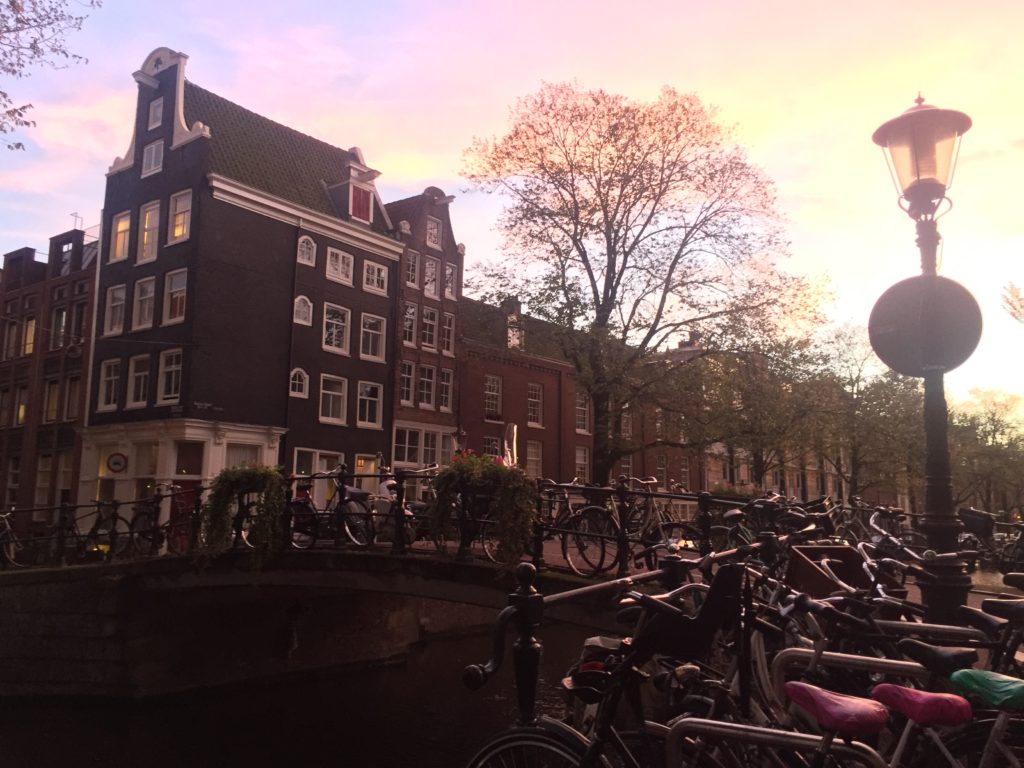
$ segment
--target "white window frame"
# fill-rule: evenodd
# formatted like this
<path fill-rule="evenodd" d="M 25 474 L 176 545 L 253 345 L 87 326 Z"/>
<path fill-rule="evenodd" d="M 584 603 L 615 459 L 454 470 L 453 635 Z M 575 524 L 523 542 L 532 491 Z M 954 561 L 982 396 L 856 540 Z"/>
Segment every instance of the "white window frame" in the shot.
<path fill-rule="evenodd" d="M 296 368 L 291 371 L 289 378 L 289 396 L 304 399 L 308 399 L 309 395 L 309 376 L 306 371 L 300 368 Z"/>
<path fill-rule="evenodd" d="M 368 260 L 364 260 L 363 267 L 363 281 L 362 286 L 364 291 L 370 293 L 377 295 L 384 296 L 388 296 L 388 275 L 389 271 L 387 266 Z"/>
<path fill-rule="evenodd" d="M 425 227 L 425 242 L 427 246 L 437 250 L 441 250 L 443 239 L 442 224 L 441 220 L 435 217 L 427 216 Z"/>
<path fill-rule="evenodd" d="M 293 323 L 311 327 L 313 323 L 313 304 L 311 300 L 304 295 L 298 295 L 293 302 Z"/>
<path fill-rule="evenodd" d="M 325 262 L 325 277 L 329 280 L 349 286 L 353 286 L 354 260 L 353 255 L 336 248 L 328 247 Z"/>
<path fill-rule="evenodd" d="M 424 348 L 437 349 L 438 317 L 438 310 L 431 307 L 423 306 L 420 336 L 421 343 Z"/>
<path fill-rule="evenodd" d="M 150 365 L 151 360 L 148 354 L 131 356 L 128 361 L 128 375 L 125 410 L 144 407 L 148 404 L 149 383 L 151 370 Z M 136 384 L 140 378 L 144 380 L 143 395 L 142 399 L 136 399 L 135 394 L 137 389 Z M 145 363 L 145 371 L 139 370 L 139 363 Z"/>
<path fill-rule="evenodd" d="M 297 243 L 296 258 L 297 262 L 308 266 L 315 267 L 316 263 L 316 253 L 317 247 L 315 242 L 309 235 L 304 235 L 299 238 Z"/>
<path fill-rule="evenodd" d="M 440 260 L 432 257 L 425 257 L 423 268 L 423 289 L 424 295 L 433 298 L 439 298 L 438 284 L 439 278 Z"/>
<path fill-rule="evenodd" d="M 418 288 L 420 279 L 420 255 L 418 251 L 410 250 L 405 253 L 405 261 L 403 265 L 404 274 L 403 277 L 406 285 L 413 288 Z"/>
<path fill-rule="evenodd" d="M 161 138 L 146 145 L 143 149 L 141 173 L 141 179 L 161 172 L 164 153 L 164 140 Z"/>
<path fill-rule="evenodd" d="M 351 321 L 351 312 L 348 308 L 325 301 L 324 308 L 321 339 L 322 350 L 335 354 L 350 355 Z M 328 332 L 329 326 L 337 325 L 339 321 L 333 320 L 328 316 L 335 312 L 340 313 L 343 317 L 343 337 L 340 344 L 328 344 L 329 336 Z"/>
<path fill-rule="evenodd" d="M 321 374 L 320 381 L 320 400 L 318 408 L 318 420 L 322 423 L 341 425 L 347 425 L 347 379 L 342 377 L 333 376 L 328 374 Z M 330 392 L 333 403 L 333 398 L 337 398 L 340 403 L 340 417 L 336 416 L 324 415 L 324 409 L 325 395 L 326 391 L 324 387 L 327 382 L 336 383 L 341 383 L 341 392 Z"/>
<path fill-rule="evenodd" d="M 154 261 L 157 257 L 159 242 L 160 210 L 160 200 L 148 202 L 139 208 L 139 231 L 136 258 L 136 263 L 140 264 Z"/>
<path fill-rule="evenodd" d="M 495 457 L 500 457 L 502 454 L 502 438 L 495 436 L 488 435 L 482 437 L 482 451 L 483 455 Z"/>
<path fill-rule="evenodd" d="M 401 405 L 409 406 L 413 405 L 414 388 L 415 368 L 414 363 L 407 361 L 401 361 L 399 367 L 399 401 Z"/>
<path fill-rule="evenodd" d="M 431 410 L 435 410 L 436 398 L 436 385 L 437 379 L 436 368 L 432 366 L 420 365 L 416 393 L 416 397 L 419 408 Z"/>
<path fill-rule="evenodd" d="M 528 426 L 536 428 L 543 428 L 544 420 L 544 389 L 543 384 L 536 382 L 529 382 L 527 385 L 527 422 Z M 537 418 L 530 418 L 535 415 Z"/>
<path fill-rule="evenodd" d="M 575 397 L 575 403 L 574 416 L 575 430 L 577 434 L 591 434 L 591 430 L 592 426 L 591 422 L 590 399 L 587 393 L 577 390 Z"/>
<path fill-rule="evenodd" d="M 101 412 L 115 411 L 119 403 L 119 386 L 121 362 L 118 358 L 101 361 L 96 411 Z M 14 409 L 17 411 L 17 404 Z"/>
<path fill-rule="evenodd" d="M 451 313 L 443 313 L 441 332 L 441 351 L 448 356 L 454 356 L 455 352 L 454 346 L 455 330 L 455 316 Z"/>
<path fill-rule="evenodd" d="M 528 477 L 537 478 L 543 477 L 543 442 L 536 440 L 527 440 L 525 448 L 525 473 Z"/>
<path fill-rule="evenodd" d="M 437 402 L 439 410 L 445 412 L 451 412 L 452 408 L 454 380 L 454 371 L 451 369 L 441 369 L 438 376 L 437 393 Z"/>
<path fill-rule="evenodd" d="M 169 203 L 167 243 L 169 245 L 186 241 L 190 238 L 190 232 L 192 201 L 192 189 L 187 189 L 171 195 Z M 181 201 L 187 201 L 187 206 L 180 206 Z"/>
<path fill-rule="evenodd" d="M 402 319 L 402 337 L 403 345 L 409 347 L 416 347 L 417 343 L 417 338 L 419 307 L 414 303 L 406 302 Z"/>
<path fill-rule="evenodd" d="M 113 216 L 111 224 L 111 239 L 108 263 L 113 263 L 127 260 L 131 229 L 131 211 L 126 211 Z"/>
<path fill-rule="evenodd" d="M 187 269 L 172 270 L 165 274 L 162 313 L 162 325 L 173 325 L 183 323 L 186 317 L 187 307 L 188 284 Z M 180 276 L 184 277 L 184 286 L 177 291 L 173 286 L 174 280 Z M 171 315 L 172 305 L 180 303 L 180 314 Z M 180 292 L 180 301 L 177 299 Z"/>
<path fill-rule="evenodd" d="M 590 447 L 577 445 L 574 451 L 574 474 L 579 481 L 585 483 L 590 481 L 591 466 L 590 459 Z"/>
<path fill-rule="evenodd" d="M 354 220 L 369 224 L 373 223 L 374 195 L 373 188 L 367 186 L 350 183 L 349 188 L 349 209 L 350 217 Z M 357 189 L 367 193 L 369 205 L 368 206 L 368 217 L 364 218 L 355 214 L 354 196 Z"/>
<path fill-rule="evenodd" d="M 155 318 L 155 277 L 148 277 L 137 280 L 133 287 L 132 322 L 131 327 L 133 331 L 152 328 Z M 143 295 L 143 290 L 147 286 L 149 290 L 148 296 Z M 147 313 L 148 307 L 148 321 L 143 319 Z"/>
<path fill-rule="evenodd" d="M 457 265 L 447 262 L 444 266 L 444 296 L 449 299 L 457 299 L 457 279 L 458 269 Z"/>
<path fill-rule="evenodd" d="M 490 374 L 484 375 L 484 389 L 483 393 L 484 403 L 484 419 L 487 421 L 500 421 L 502 412 L 502 392 L 503 386 L 502 377 Z"/>
<path fill-rule="evenodd" d="M 158 371 L 157 405 L 173 405 L 180 402 L 184 364 L 182 348 L 161 351 L 159 360 Z"/>
<path fill-rule="evenodd" d="M 123 333 L 126 308 L 126 287 L 123 283 L 108 287 L 105 298 L 103 336 L 111 336 Z"/>
<path fill-rule="evenodd" d="M 386 362 L 387 319 L 383 317 L 369 313 L 361 313 L 360 334 L 360 344 L 359 355 L 360 359 L 377 362 Z M 364 350 L 364 339 L 371 335 L 378 335 L 373 331 L 368 330 L 367 325 L 367 321 L 379 321 L 380 325 L 379 338 L 379 355 L 375 355 Z"/>
<path fill-rule="evenodd" d="M 147 130 L 152 130 L 159 127 L 162 123 L 163 101 L 163 97 L 159 97 L 149 102 L 148 111 Z"/>
<path fill-rule="evenodd" d="M 357 385 L 357 399 L 356 426 L 362 428 L 381 429 L 383 421 L 384 397 L 384 388 L 380 383 L 365 381 L 359 381 Z M 367 403 L 371 402 L 375 403 L 376 419 L 372 421 L 363 419 L 363 402 Z M 364 397 L 364 388 L 376 388 L 376 397 L 372 398 Z"/>

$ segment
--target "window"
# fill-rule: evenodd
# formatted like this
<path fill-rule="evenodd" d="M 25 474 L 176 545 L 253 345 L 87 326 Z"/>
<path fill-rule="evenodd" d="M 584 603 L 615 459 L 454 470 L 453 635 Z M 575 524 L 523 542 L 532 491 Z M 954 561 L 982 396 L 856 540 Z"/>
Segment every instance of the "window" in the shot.
<path fill-rule="evenodd" d="M 158 200 L 145 205 L 140 208 L 139 227 L 139 234 L 136 263 L 143 263 L 155 260 L 157 256 L 157 248 L 159 233 L 159 222 L 160 204 Z"/>
<path fill-rule="evenodd" d="M 357 410 L 357 427 L 379 428 L 382 426 L 382 388 L 380 384 L 360 381 L 358 385 Z"/>
<path fill-rule="evenodd" d="M 457 269 L 456 265 L 450 263 L 446 263 L 444 277 L 444 294 L 446 298 L 452 299 L 456 299 L 457 279 Z"/>
<path fill-rule="evenodd" d="M 433 409 L 434 407 L 435 368 L 430 366 L 420 366 L 419 371 L 419 378 L 417 392 L 417 399 L 420 407 Z"/>
<path fill-rule="evenodd" d="M 575 398 L 575 428 L 577 432 L 586 433 L 590 433 L 590 403 L 589 396 L 584 392 L 577 391 Z"/>
<path fill-rule="evenodd" d="M 386 320 L 378 316 L 363 313 L 361 323 L 360 358 L 385 362 L 385 342 Z"/>
<path fill-rule="evenodd" d="M 44 396 L 44 405 L 43 420 L 46 422 L 53 422 L 57 421 L 59 416 L 60 390 L 60 382 L 56 380 L 50 380 L 45 383 Z"/>
<path fill-rule="evenodd" d="M 308 236 L 303 236 L 298 239 L 297 254 L 297 260 L 299 263 L 311 266 L 315 266 L 316 260 L 316 243 Z"/>
<path fill-rule="evenodd" d="M 350 187 L 350 209 L 352 217 L 361 221 L 368 223 L 372 222 L 372 193 L 369 189 L 352 184 Z"/>
<path fill-rule="evenodd" d="M 155 278 L 151 277 L 137 280 L 134 287 L 132 322 L 132 331 L 152 327 L 154 319 L 155 287 Z"/>
<path fill-rule="evenodd" d="M 126 408 L 143 407 L 148 403 L 150 358 L 147 354 L 129 358 L 128 377 L 128 388 Z"/>
<path fill-rule="evenodd" d="M 3 360 L 13 359 L 18 353 L 18 347 L 17 343 L 18 335 L 18 322 L 11 321 L 6 324 L 4 331 L 3 354 Z"/>
<path fill-rule="evenodd" d="M 428 216 L 426 220 L 426 229 L 425 240 L 427 245 L 432 248 L 438 249 L 442 249 L 442 224 L 440 220 L 433 217 Z"/>
<path fill-rule="evenodd" d="M 102 411 L 116 410 L 119 400 L 120 360 L 107 360 L 102 362 L 100 366 L 99 395 L 97 410 Z"/>
<path fill-rule="evenodd" d="M 632 414 L 629 405 L 625 405 L 622 409 L 621 414 L 621 437 L 626 438 L 631 438 L 633 433 Z"/>
<path fill-rule="evenodd" d="M 327 279 L 345 284 L 351 286 L 353 281 L 353 266 L 354 260 L 352 255 L 334 248 L 327 248 L 326 269 L 326 275 Z"/>
<path fill-rule="evenodd" d="M 414 374 L 414 367 L 412 363 L 403 361 L 400 365 L 399 374 L 399 395 L 400 403 L 404 405 L 412 405 L 413 380 Z"/>
<path fill-rule="evenodd" d="M 438 387 L 438 406 L 443 411 L 451 411 L 452 405 L 453 371 L 450 369 L 441 369 Z"/>
<path fill-rule="evenodd" d="M 22 355 L 31 355 L 34 350 L 34 340 L 36 329 L 36 318 L 29 316 L 24 318 L 23 322 L 24 328 L 22 342 Z"/>
<path fill-rule="evenodd" d="M 321 374 L 321 391 L 319 421 L 338 424 L 345 424 L 346 412 L 346 401 L 347 383 L 346 379 L 323 374 Z"/>
<path fill-rule="evenodd" d="M 534 478 L 539 478 L 543 476 L 542 453 L 542 443 L 539 441 L 526 441 L 526 459 L 525 472 L 527 476 Z"/>
<path fill-rule="evenodd" d="M 579 481 L 584 483 L 589 482 L 590 476 L 590 452 L 588 447 L 582 446 L 576 446 L 575 451 L 574 472 L 575 476 Z"/>
<path fill-rule="evenodd" d="M 248 444 L 235 444 L 229 443 L 226 447 L 226 456 L 225 467 L 232 468 L 246 466 L 256 466 L 260 464 L 260 446 Z"/>
<path fill-rule="evenodd" d="M 633 477 L 633 454 L 626 454 L 620 458 L 620 474 L 630 477 Z"/>
<path fill-rule="evenodd" d="M 145 177 L 161 171 L 163 158 L 164 144 L 163 139 L 152 142 L 144 147 L 141 176 Z"/>
<path fill-rule="evenodd" d="M 404 277 L 406 285 L 415 288 L 419 286 L 419 276 L 420 254 L 415 251 L 409 251 L 405 254 L 404 271 L 405 277 Z"/>
<path fill-rule="evenodd" d="M 190 232 L 191 204 L 191 189 L 174 194 L 170 199 L 168 244 L 180 242 L 188 239 Z"/>
<path fill-rule="evenodd" d="M 394 462 L 419 464 L 420 431 L 412 429 L 395 428 L 394 451 Z"/>
<path fill-rule="evenodd" d="M 293 303 L 293 322 L 302 325 L 311 326 L 312 322 L 313 310 L 312 303 L 306 296 L 297 296 Z"/>
<path fill-rule="evenodd" d="M 437 330 L 438 310 L 424 306 L 421 330 L 421 342 L 424 347 L 435 348 L 437 343 L 436 336 Z"/>
<path fill-rule="evenodd" d="M 27 414 L 29 390 L 26 386 L 22 385 L 15 388 L 15 395 L 13 415 L 13 422 L 14 426 L 19 426 L 24 424 L 26 420 Z"/>
<path fill-rule="evenodd" d="M 63 276 L 70 274 L 72 265 L 73 247 L 73 243 L 68 242 L 61 245 L 59 274 Z"/>
<path fill-rule="evenodd" d="M 54 350 L 62 348 L 67 341 L 68 321 L 68 309 L 65 305 L 54 308 L 51 316 L 50 349 Z"/>
<path fill-rule="evenodd" d="M 423 431 L 423 463 L 428 464 L 437 462 L 437 453 L 438 433 L 430 431 Z"/>
<path fill-rule="evenodd" d="M 108 262 L 114 262 L 121 261 L 126 259 L 128 255 L 128 248 L 130 236 L 130 212 L 124 212 L 113 217 L 111 228 L 112 237 Z"/>
<path fill-rule="evenodd" d="M 679 481 L 685 489 L 690 489 L 690 466 L 689 457 L 683 456 L 680 460 L 680 472 Z"/>
<path fill-rule="evenodd" d="M 71 341 L 74 343 L 80 343 L 84 335 L 87 305 L 84 301 L 76 304 L 72 306 L 71 327 Z"/>
<path fill-rule="evenodd" d="M 126 286 L 118 285 L 107 288 L 103 335 L 114 335 L 122 332 L 124 324 Z"/>
<path fill-rule="evenodd" d="M 441 348 L 444 353 L 450 355 L 454 355 L 454 315 L 446 312 L 443 317 L 443 321 L 441 339 Z"/>
<path fill-rule="evenodd" d="M 427 257 L 424 262 L 424 294 L 433 298 L 438 298 L 438 271 L 439 261 L 433 258 Z"/>
<path fill-rule="evenodd" d="M 64 401 L 64 420 L 74 420 L 78 418 L 79 410 L 80 386 L 80 380 L 78 377 L 68 378 L 66 383 Z"/>
<path fill-rule="evenodd" d="M 289 381 L 289 396 L 299 398 L 308 399 L 308 390 L 309 378 L 307 373 L 303 369 L 296 368 L 291 373 Z"/>
<path fill-rule="evenodd" d="M 163 324 L 169 324 L 183 322 L 185 318 L 187 282 L 187 270 L 177 270 L 166 274 L 164 285 L 163 318 Z"/>
<path fill-rule="evenodd" d="M 13 507 L 17 504 L 17 499 L 20 482 L 20 456 L 10 456 L 8 459 L 7 474 L 7 503 Z"/>
<path fill-rule="evenodd" d="M 499 437 L 491 436 L 483 436 L 483 449 L 482 453 L 489 456 L 498 457 L 502 455 L 501 444 L 501 440 Z"/>
<path fill-rule="evenodd" d="M 152 130 L 159 127 L 162 123 L 163 105 L 163 97 L 154 100 L 149 103 L 147 129 Z"/>
<path fill-rule="evenodd" d="M 492 420 L 501 420 L 501 406 L 502 380 L 500 377 L 492 375 L 485 375 L 484 386 L 484 413 L 485 419 Z"/>
<path fill-rule="evenodd" d="M 663 489 L 668 488 L 668 463 L 667 456 L 663 453 L 659 453 L 656 457 L 655 476 L 658 482 L 658 488 Z"/>
<path fill-rule="evenodd" d="M 36 506 L 43 507 L 48 505 L 50 497 L 51 477 L 53 469 L 53 457 L 49 455 L 39 455 L 37 458 L 36 473 L 36 486 L 34 500 Z"/>
<path fill-rule="evenodd" d="M 538 383 L 528 383 L 527 388 L 527 421 L 530 426 L 543 426 L 543 386 Z"/>
<path fill-rule="evenodd" d="M 365 291 L 380 295 L 387 296 L 388 278 L 388 267 L 371 261 L 365 261 L 363 273 L 363 287 Z"/>
<path fill-rule="evenodd" d="M 179 402 L 181 394 L 183 360 L 181 349 L 169 350 L 161 352 L 159 366 L 159 387 L 157 403 L 161 405 L 174 404 Z"/>
<path fill-rule="evenodd" d="M 411 303 L 406 303 L 403 318 L 402 337 L 404 345 L 415 347 L 416 343 L 416 332 L 418 309 L 418 305 Z"/>
<path fill-rule="evenodd" d="M 346 308 L 327 303 L 324 308 L 323 335 L 323 342 L 322 347 L 327 351 L 349 355 L 349 343 L 350 311 Z"/>

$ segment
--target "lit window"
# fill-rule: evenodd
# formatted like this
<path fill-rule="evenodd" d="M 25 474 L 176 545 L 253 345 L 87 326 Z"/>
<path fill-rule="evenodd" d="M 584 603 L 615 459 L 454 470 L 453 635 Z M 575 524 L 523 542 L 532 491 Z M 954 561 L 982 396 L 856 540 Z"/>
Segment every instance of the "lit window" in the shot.
<path fill-rule="evenodd" d="M 152 327 L 154 319 L 155 289 L 155 278 L 151 277 L 137 280 L 134 287 L 132 329 L 137 330 Z"/>
<path fill-rule="evenodd" d="M 34 350 L 34 341 L 36 329 L 36 318 L 29 316 L 24 318 L 23 323 L 24 331 L 22 341 L 22 355 L 31 355 Z"/>
<path fill-rule="evenodd" d="M 492 375 L 485 375 L 484 386 L 484 413 L 485 419 L 492 420 L 501 420 L 501 414 L 502 378 Z"/>
<path fill-rule="evenodd" d="M 368 189 L 354 185 L 350 185 L 351 193 L 351 213 L 352 217 L 361 221 L 368 223 L 372 222 L 372 192 Z"/>
<path fill-rule="evenodd" d="M 59 405 L 60 381 L 52 380 L 46 382 L 45 386 L 43 418 L 45 422 L 56 422 L 59 416 Z"/>
<path fill-rule="evenodd" d="M 162 123 L 163 107 L 163 97 L 154 100 L 149 103 L 147 129 L 152 130 L 159 127 Z"/>
<path fill-rule="evenodd" d="M 417 392 L 419 406 L 425 408 L 434 408 L 435 369 L 430 366 L 420 366 L 419 371 L 419 378 Z"/>
<path fill-rule="evenodd" d="M 159 381 L 158 404 L 173 404 L 179 401 L 181 393 L 183 357 L 181 349 L 167 350 L 161 353 L 159 365 Z"/>
<path fill-rule="evenodd" d="M 162 169 L 162 165 L 164 146 L 163 140 L 161 139 L 144 146 L 141 176 L 144 177 L 157 173 Z"/>
<path fill-rule="evenodd" d="M 113 217 L 111 229 L 112 233 L 111 243 L 109 257 L 109 262 L 113 262 L 125 260 L 128 255 L 128 249 L 130 234 L 130 213 L 126 212 L 117 215 Z"/>
<path fill-rule="evenodd" d="M 399 382 L 399 398 L 402 405 L 412 405 L 412 400 L 414 369 L 413 363 L 403 361 L 400 365 Z"/>
<path fill-rule="evenodd" d="M 346 416 L 346 399 L 347 383 L 346 379 L 321 374 L 321 391 L 319 421 L 344 425 Z"/>
<path fill-rule="evenodd" d="M 588 395 L 584 392 L 577 391 L 575 401 L 575 428 L 578 433 L 590 433 L 590 400 Z"/>
<path fill-rule="evenodd" d="M 349 354 L 350 311 L 346 308 L 327 303 L 324 308 L 323 335 L 323 342 L 322 346 L 324 350 L 343 354 Z"/>
<path fill-rule="evenodd" d="M 148 401 L 149 383 L 150 361 L 149 355 L 142 355 L 129 358 L 128 379 L 128 387 L 126 408 L 141 407 L 146 405 Z"/>
<path fill-rule="evenodd" d="M 149 262 L 156 258 L 159 233 L 160 204 L 158 200 L 140 208 L 140 220 L 137 256 L 137 263 Z"/>
<path fill-rule="evenodd" d="M 424 347 L 435 348 L 437 343 L 436 339 L 437 329 L 438 313 L 436 309 L 424 307 L 421 331 L 421 342 Z"/>
<path fill-rule="evenodd" d="M 170 204 L 168 240 L 168 244 L 180 242 L 188 239 L 190 234 L 191 203 L 192 197 L 190 189 L 173 195 L 170 199 Z"/>
<path fill-rule="evenodd" d="M 441 369 L 438 385 L 438 407 L 443 411 L 450 411 L 452 403 L 453 371 L 449 369 Z"/>
<path fill-rule="evenodd" d="M 439 260 L 427 257 L 424 262 L 424 294 L 433 298 L 438 298 L 438 274 Z"/>
<path fill-rule="evenodd" d="M 289 383 L 289 396 L 294 397 L 308 399 L 308 389 L 309 377 L 304 370 L 296 368 L 291 373 Z"/>
<path fill-rule="evenodd" d="M 361 321 L 360 358 L 383 362 L 385 361 L 385 343 L 386 321 L 383 317 L 363 313 Z"/>
<path fill-rule="evenodd" d="M 382 386 L 379 384 L 360 381 L 358 385 L 357 412 L 357 426 L 361 427 L 380 428 L 382 424 Z"/>
<path fill-rule="evenodd" d="M 51 324 L 50 350 L 61 349 L 67 341 L 68 321 L 68 308 L 65 306 L 60 306 L 53 309 Z"/>
<path fill-rule="evenodd" d="M 369 292 L 386 296 L 387 294 L 388 272 L 388 267 L 376 263 L 371 261 L 364 261 L 363 289 Z"/>
<path fill-rule="evenodd" d="M 166 273 L 164 286 L 163 325 L 183 322 L 185 318 L 187 289 L 187 269 Z"/>
<path fill-rule="evenodd" d="M 120 334 L 123 330 L 124 324 L 126 289 L 124 284 L 107 288 L 104 321 L 104 335 Z"/>
<path fill-rule="evenodd" d="M 28 403 L 29 391 L 26 386 L 19 386 L 16 390 L 14 408 L 14 426 L 20 426 L 26 423 Z"/>
<path fill-rule="evenodd" d="M 353 273 L 353 256 L 334 248 L 327 248 L 326 271 L 326 277 L 330 280 L 342 283 L 348 285 L 352 285 Z"/>
<path fill-rule="evenodd" d="M 448 263 L 445 265 L 444 286 L 444 293 L 446 298 L 455 299 L 457 287 L 457 267 L 453 264 Z"/>
<path fill-rule="evenodd" d="M 416 335 L 418 308 L 416 304 L 410 303 L 406 303 L 403 317 L 402 334 L 403 344 L 407 346 L 416 346 Z"/>
<path fill-rule="evenodd" d="M 299 263 L 311 266 L 315 266 L 316 260 L 316 245 L 312 238 L 305 236 L 299 238 L 297 249 L 297 260 Z"/>
<path fill-rule="evenodd" d="M 293 303 L 293 323 L 312 326 L 312 318 L 313 312 L 312 303 L 306 296 L 297 296 Z"/>
<path fill-rule="evenodd" d="M 405 284 L 411 287 L 418 287 L 419 283 L 419 274 L 420 254 L 415 251 L 408 251 L 405 256 Z"/>
<path fill-rule="evenodd" d="M 527 390 L 527 422 L 532 426 L 543 426 L 543 386 L 538 383 L 528 383 Z"/>
<path fill-rule="evenodd" d="M 426 230 L 425 241 L 428 246 L 437 249 L 442 249 L 442 224 L 440 220 L 433 217 L 427 217 L 426 222 Z"/>
<path fill-rule="evenodd" d="M 102 362 L 100 366 L 99 389 L 99 399 L 97 410 L 107 411 L 116 409 L 119 401 L 120 360 L 107 360 Z"/>

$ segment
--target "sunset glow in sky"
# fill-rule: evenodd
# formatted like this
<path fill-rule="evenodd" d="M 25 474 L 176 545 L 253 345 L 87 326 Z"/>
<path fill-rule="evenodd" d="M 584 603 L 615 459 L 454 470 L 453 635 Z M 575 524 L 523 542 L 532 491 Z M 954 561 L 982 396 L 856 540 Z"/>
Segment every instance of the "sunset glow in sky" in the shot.
<path fill-rule="evenodd" d="M 474 137 L 500 134 L 515 98 L 534 92 L 544 82 L 568 81 L 644 99 L 654 98 L 664 84 L 695 94 L 712 107 L 776 184 L 791 243 L 790 271 L 828 278 L 836 298 L 832 318 L 865 326 L 874 301 L 893 283 L 920 272 L 912 221 L 899 210 L 881 152 L 870 140 L 876 127 L 911 106 L 919 90 L 930 104 L 967 112 L 975 125 L 965 136 L 950 198 L 954 209 L 941 220 L 940 273 L 965 285 L 981 304 L 985 327 L 979 348 L 968 362 L 946 377 L 951 399 L 964 398 L 971 387 L 996 388 L 1024 395 L 1024 328 L 1001 309 L 1000 291 L 1011 280 L 1024 288 L 1024 217 L 1016 208 L 1024 159 L 1024 107 L 1015 86 L 1024 81 L 1024 4 L 1017 2 L 950 3 L 865 0 L 859 3 L 662 0 L 625 5 L 602 0 L 417 2 L 396 0 L 280 3 L 106 0 L 69 44 L 90 62 L 7 84 L 16 103 L 32 101 L 38 127 L 18 133 L 27 150 L 0 154 L 0 254 L 28 245 L 45 252 L 49 237 L 73 228 L 75 211 L 89 228 L 99 223 L 107 167 L 127 149 L 136 89 L 132 76 L 152 49 L 163 46 L 188 54 L 188 79 L 238 104 L 342 148 L 360 146 L 369 165 L 383 173 L 377 183 L 386 201 L 409 196 L 432 184 L 458 197 L 451 211 L 456 238 L 466 244 L 468 265 L 499 253 L 496 200 L 462 191 L 461 154 Z"/>

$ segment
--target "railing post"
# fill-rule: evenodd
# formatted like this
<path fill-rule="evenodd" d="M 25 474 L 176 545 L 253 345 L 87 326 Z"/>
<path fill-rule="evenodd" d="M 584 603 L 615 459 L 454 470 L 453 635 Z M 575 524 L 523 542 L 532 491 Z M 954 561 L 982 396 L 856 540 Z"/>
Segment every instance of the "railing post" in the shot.
<path fill-rule="evenodd" d="M 618 481 L 614 490 L 614 494 L 617 501 L 616 508 L 618 522 L 617 537 L 618 559 L 617 578 L 623 578 L 629 575 L 630 567 L 629 563 L 630 555 L 630 546 L 627 528 L 627 517 L 625 513 L 628 491 L 626 483 Z"/>
<path fill-rule="evenodd" d="M 73 512 L 68 502 L 62 502 L 60 506 L 55 545 L 56 549 L 56 556 L 55 560 L 58 565 L 63 566 L 67 566 L 65 547 L 65 540 L 70 526 L 69 525 Z"/>
<path fill-rule="evenodd" d="M 538 570 L 530 563 L 520 563 L 514 571 L 518 585 L 517 591 L 509 595 L 509 605 L 517 608 L 513 620 L 518 634 L 513 645 L 513 657 L 518 709 L 517 724 L 523 726 L 536 724 L 536 695 L 542 646 L 534 634 L 534 630 L 542 623 L 544 608 L 543 596 L 532 586 Z"/>
<path fill-rule="evenodd" d="M 707 555 L 712 549 L 710 539 L 711 517 L 710 511 L 712 498 L 710 493 L 706 491 L 702 491 L 698 493 L 697 501 L 698 507 L 697 522 L 701 537 L 699 545 L 699 551 L 701 555 Z"/>
<path fill-rule="evenodd" d="M 471 511 L 469 507 L 477 505 L 477 497 L 466 493 L 462 493 L 459 508 L 458 522 L 459 530 L 459 546 L 455 557 L 456 561 L 467 561 L 472 559 L 471 544 L 475 534 L 475 510 Z"/>
<path fill-rule="evenodd" d="M 544 507 L 544 495 L 541 490 L 544 485 L 544 479 L 537 479 L 537 514 L 534 521 L 533 529 L 534 533 L 532 545 L 533 549 L 533 556 L 532 560 L 535 567 L 539 570 L 547 567 L 544 558 L 545 526 Z"/>
<path fill-rule="evenodd" d="M 392 554 L 404 555 L 407 551 L 405 529 L 405 491 L 406 473 L 399 469 L 394 476 L 396 484 L 395 492 L 391 504 L 391 511 L 393 520 L 394 530 L 392 545 Z"/>

